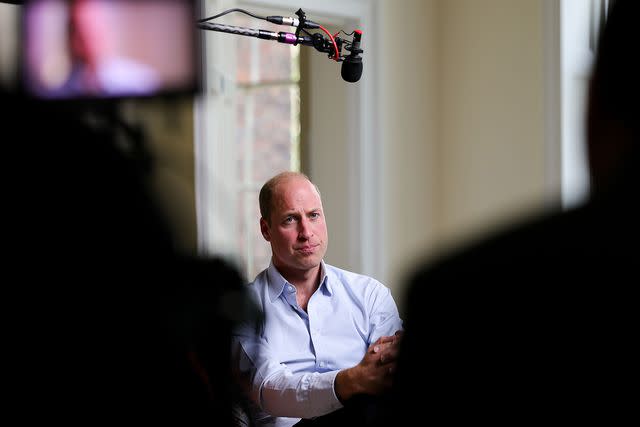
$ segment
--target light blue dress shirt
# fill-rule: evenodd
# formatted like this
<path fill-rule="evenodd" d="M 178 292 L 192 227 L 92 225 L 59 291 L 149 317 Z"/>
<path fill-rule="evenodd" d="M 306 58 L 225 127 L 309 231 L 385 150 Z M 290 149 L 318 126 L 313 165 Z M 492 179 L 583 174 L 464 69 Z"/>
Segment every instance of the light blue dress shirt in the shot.
<path fill-rule="evenodd" d="M 342 407 L 334 392 L 334 381 L 339 370 L 358 365 L 370 345 L 382 336 L 392 335 L 403 327 L 397 307 L 388 288 L 374 279 L 337 268 L 321 262 L 322 279 L 319 288 L 310 298 L 306 312 L 297 305 L 295 287 L 286 281 L 272 264 L 249 285 L 252 294 L 265 317 L 259 331 L 241 327 L 234 337 L 234 352 L 240 371 L 249 380 L 253 402 L 259 402 L 260 408 L 254 416 L 258 425 L 282 427 L 293 425 L 302 418 L 310 418 L 326 414 Z"/>

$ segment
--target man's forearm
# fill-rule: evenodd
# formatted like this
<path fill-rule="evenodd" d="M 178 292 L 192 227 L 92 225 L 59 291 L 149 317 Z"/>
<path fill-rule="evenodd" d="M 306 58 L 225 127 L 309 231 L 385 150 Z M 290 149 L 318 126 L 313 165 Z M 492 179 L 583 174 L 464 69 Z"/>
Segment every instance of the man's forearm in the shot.
<path fill-rule="evenodd" d="M 261 388 L 257 393 L 260 398 L 260 405 L 263 410 L 273 416 L 307 418 L 317 417 L 326 414 L 342 407 L 341 402 L 336 398 L 335 389 L 335 383 L 337 374 L 334 372 L 293 374 L 282 372 L 277 373 L 263 383 Z"/>
<path fill-rule="evenodd" d="M 395 361 L 397 357 L 398 343 L 399 335 L 381 337 L 375 343 L 370 346 L 362 360 L 356 366 L 340 371 L 336 376 L 334 384 L 334 389 L 336 396 L 343 404 L 353 396 L 359 394 L 378 395 L 389 389 L 391 384 L 391 373 L 395 367 Z"/>

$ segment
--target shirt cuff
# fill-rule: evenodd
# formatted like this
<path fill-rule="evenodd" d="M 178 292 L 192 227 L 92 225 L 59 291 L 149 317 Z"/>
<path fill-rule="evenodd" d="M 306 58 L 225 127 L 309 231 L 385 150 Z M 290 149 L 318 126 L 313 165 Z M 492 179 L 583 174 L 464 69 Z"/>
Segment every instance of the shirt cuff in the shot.
<path fill-rule="evenodd" d="M 335 392 L 335 379 L 339 371 L 333 371 L 324 373 L 314 373 L 309 377 L 308 390 L 312 392 L 308 401 L 310 413 L 315 417 L 327 414 L 343 407 L 343 405 L 339 400 Z"/>

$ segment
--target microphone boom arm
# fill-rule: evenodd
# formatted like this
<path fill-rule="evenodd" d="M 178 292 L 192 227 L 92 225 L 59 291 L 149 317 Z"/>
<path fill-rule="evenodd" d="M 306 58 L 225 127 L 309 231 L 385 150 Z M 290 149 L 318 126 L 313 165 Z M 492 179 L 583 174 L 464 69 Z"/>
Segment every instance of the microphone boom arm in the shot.
<path fill-rule="evenodd" d="M 313 38 L 308 36 L 296 36 L 295 34 L 286 32 L 277 32 L 259 29 L 254 29 L 224 24 L 222 24 L 204 22 L 197 24 L 198 28 L 208 30 L 258 38 L 268 40 L 274 40 L 281 43 L 294 45 L 302 44 L 300 45 L 314 46 Z"/>
<path fill-rule="evenodd" d="M 296 36 L 296 34 L 285 32 L 277 32 L 259 29 L 254 29 L 224 24 L 201 22 L 196 25 L 200 29 L 258 38 L 266 40 L 273 40 L 283 44 L 311 46 L 320 52 L 327 53 L 332 53 L 334 49 L 330 41 L 325 38 L 322 34 L 316 33 L 311 36 Z M 335 39 L 339 50 L 343 42 L 339 36 Z"/>

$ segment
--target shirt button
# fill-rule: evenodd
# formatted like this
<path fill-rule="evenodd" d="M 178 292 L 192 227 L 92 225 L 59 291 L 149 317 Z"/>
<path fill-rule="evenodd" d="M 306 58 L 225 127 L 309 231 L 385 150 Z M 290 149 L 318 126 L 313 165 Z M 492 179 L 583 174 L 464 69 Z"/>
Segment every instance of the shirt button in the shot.
<path fill-rule="evenodd" d="M 320 367 L 324 367 L 325 365 L 325 363 L 321 361 L 319 364 Z"/>
<path fill-rule="evenodd" d="M 292 286 L 288 286 L 288 288 L 287 288 L 289 292 L 294 292 L 294 287 Z"/>

